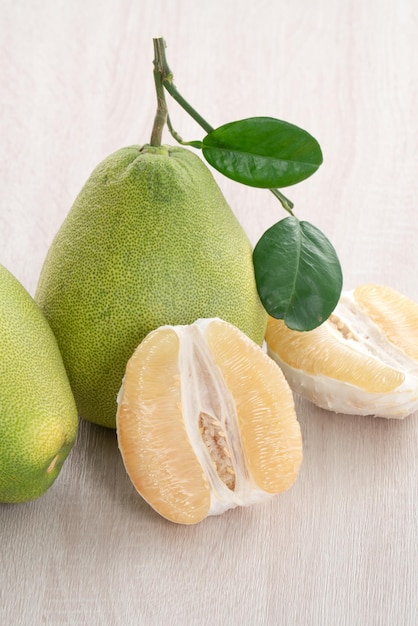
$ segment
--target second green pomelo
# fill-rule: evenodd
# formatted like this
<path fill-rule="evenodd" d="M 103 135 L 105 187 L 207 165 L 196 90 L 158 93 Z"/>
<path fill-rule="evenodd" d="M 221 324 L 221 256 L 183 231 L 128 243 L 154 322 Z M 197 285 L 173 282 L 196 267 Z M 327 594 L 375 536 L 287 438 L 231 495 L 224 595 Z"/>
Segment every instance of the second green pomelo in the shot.
<path fill-rule="evenodd" d="M 4 266 L 0 264 L 0 487 L 0 502 L 11 503 L 25 502 L 40 497 L 55 481 L 76 439 L 78 424 L 77 409 L 56 340 L 45 318 L 39 308 L 24 287 Z"/>
<path fill-rule="evenodd" d="M 146 145 L 122 148 L 108 157 L 97 166 L 76 199 L 72 208 L 52 243 L 43 267 L 35 297 L 56 335 L 80 413 L 84 419 L 115 429 L 116 401 L 127 362 L 136 347 L 148 332 L 162 325 L 190 324 L 200 317 L 219 317 L 237 326 L 257 343 L 263 342 L 267 316 L 257 294 L 252 259 L 252 248 L 246 234 L 231 210 L 209 170 L 197 155 L 183 148 L 164 146 L 157 148 Z"/>

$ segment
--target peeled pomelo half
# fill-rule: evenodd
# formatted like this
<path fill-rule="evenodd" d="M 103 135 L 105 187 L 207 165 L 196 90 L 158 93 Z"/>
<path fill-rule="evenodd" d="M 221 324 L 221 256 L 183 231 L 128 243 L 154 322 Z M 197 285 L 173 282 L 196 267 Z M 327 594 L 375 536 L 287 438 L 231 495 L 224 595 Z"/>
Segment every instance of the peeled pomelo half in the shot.
<path fill-rule="evenodd" d="M 322 408 L 346 414 L 371 415 L 389 418 L 403 418 L 418 409 L 418 304 L 389 287 L 378 285 L 364 284 L 349 292 L 343 293 L 338 304 L 330 318 L 318 328 L 307 332 L 292 331 L 280 320 L 269 318 L 266 339 L 269 354 L 280 366 L 292 389 Z"/>
<path fill-rule="evenodd" d="M 126 470 L 137 491 L 157 512 L 170 521 L 183 524 L 195 524 L 209 515 L 217 515 L 233 507 L 255 503 L 287 489 L 295 482 L 302 459 L 302 440 L 291 391 L 279 367 L 261 348 L 234 326 L 219 319 L 201 319 L 190 325 L 161 327 L 147 335 L 129 360 L 118 400 L 118 409 L 116 418 L 118 443 Z"/>

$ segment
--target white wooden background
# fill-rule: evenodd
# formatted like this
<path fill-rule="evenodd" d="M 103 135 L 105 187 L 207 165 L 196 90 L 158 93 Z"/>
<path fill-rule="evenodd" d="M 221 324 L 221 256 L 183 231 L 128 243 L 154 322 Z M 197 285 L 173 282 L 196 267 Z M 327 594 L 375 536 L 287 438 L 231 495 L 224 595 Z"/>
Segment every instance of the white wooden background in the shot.
<path fill-rule="evenodd" d="M 365 281 L 383 282 L 418 300 L 417 204 L 418 196 L 418 2 L 412 0 L 39 0 L 2 0 L 0 4 L 0 259 L 33 294 L 47 248 L 82 185 L 100 159 L 123 145 L 148 142 L 155 108 L 152 68 L 154 36 L 164 35 L 177 87 L 213 126 L 251 115 L 272 115 L 304 127 L 319 139 L 324 153 L 324 164 L 313 178 L 287 191 L 296 206 L 297 215 L 321 227 L 336 246 L 343 266 L 346 289 Z M 418 622 L 418 414 L 399 422 L 330 414 L 297 399 L 306 454 L 296 486 L 267 504 L 232 511 L 192 527 L 180 527 L 160 519 L 135 493 L 125 473 L 113 432 L 82 422 L 77 443 L 55 485 L 37 502 L 0 507 L 0 623 L 7 625 L 284 626 L 416 626 Z M 230 203 L 254 244 L 265 229 L 285 214 L 269 192 L 247 188 L 217 177 Z M 187 139 L 200 139 L 204 133 L 174 104 L 170 111 L 178 131 Z"/>

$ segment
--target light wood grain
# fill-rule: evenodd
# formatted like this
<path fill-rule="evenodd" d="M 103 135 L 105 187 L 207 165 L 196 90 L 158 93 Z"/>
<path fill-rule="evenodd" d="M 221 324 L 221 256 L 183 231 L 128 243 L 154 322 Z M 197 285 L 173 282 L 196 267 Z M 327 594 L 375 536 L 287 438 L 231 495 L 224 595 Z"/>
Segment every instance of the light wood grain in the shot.
<path fill-rule="evenodd" d="M 47 248 L 80 188 L 98 161 L 120 146 L 148 141 L 154 112 L 152 36 L 163 35 L 168 42 L 167 54 L 179 88 L 213 126 L 250 115 L 271 115 L 298 124 L 314 134 L 322 145 L 325 161 L 315 177 L 288 191 L 298 215 L 323 229 L 339 251 L 347 289 L 364 281 L 385 282 L 418 301 L 417 206 L 418 182 L 418 5 L 415 0 L 292 0 L 212 0 L 208 2 L 193 0 L 73 0 L 3 0 L 0 6 L 0 165 L 2 176 L 0 220 L 0 259 L 33 294 Z M 161 520 L 135 493 L 124 471 L 114 433 L 82 422 L 78 440 L 58 480 L 45 496 L 30 504 L 0 507 L 0 623 L 7 625 L 47 625 L 246 626 L 415 626 L 418 622 L 418 414 L 399 421 L 333 415 L 296 399 L 306 455 L 296 486 L 267 504 L 235 510 L 187 529 Z M 216 178 L 254 244 L 264 229 L 285 215 L 272 195 Z M 187 139 L 202 138 L 201 130 L 175 105 L 171 113 L 178 131 Z"/>

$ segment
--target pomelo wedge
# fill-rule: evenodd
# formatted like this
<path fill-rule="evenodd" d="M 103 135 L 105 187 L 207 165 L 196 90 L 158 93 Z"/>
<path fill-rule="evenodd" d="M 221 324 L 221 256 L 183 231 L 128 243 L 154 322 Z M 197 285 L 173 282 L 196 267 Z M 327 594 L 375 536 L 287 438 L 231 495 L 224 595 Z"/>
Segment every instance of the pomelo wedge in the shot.
<path fill-rule="evenodd" d="M 299 332 L 289 330 L 281 320 L 269 318 L 266 339 L 269 354 L 280 366 L 293 390 L 324 409 L 346 414 L 369 415 L 391 418 L 403 418 L 418 409 L 418 304 L 389 287 L 381 285 L 364 284 L 349 292 L 344 292 L 334 312 L 326 322 L 313 331 Z"/>
<path fill-rule="evenodd" d="M 127 365 L 126 372 L 118 399 L 117 428 L 118 443 L 128 475 L 140 495 L 162 516 L 173 522 L 193 525 L 208 516 L 222 513 L 228 509 L 261 501 L 289 488 L 296 479 L 302 459 L 302 440 L 291 391 L 280 369 L 262 349 L 234 326 L 219 318 L 198 320 L 195 324 L 180 326 L 164 326 L 150 333 L 137 348 Z"/>

